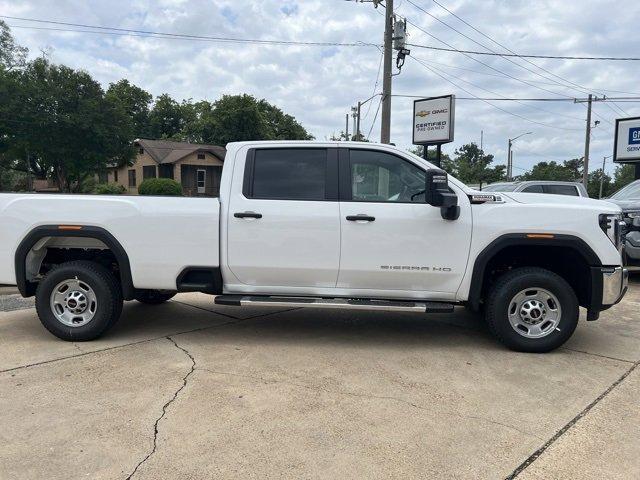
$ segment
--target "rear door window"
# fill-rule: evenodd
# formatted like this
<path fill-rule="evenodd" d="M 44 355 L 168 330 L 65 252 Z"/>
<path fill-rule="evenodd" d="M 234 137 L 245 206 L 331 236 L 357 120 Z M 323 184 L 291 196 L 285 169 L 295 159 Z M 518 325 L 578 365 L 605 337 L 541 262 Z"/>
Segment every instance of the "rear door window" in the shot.
<path fill-rule="evenodd" d="M 250 198 L 263 199 L 296 200 L 326 200 L 327 172 L 327 162 L 328 154 L 327 149 L 318 148 L 308 149 L 300 149 L 288 148 L 286 149 L 256 149 L 252 161 L 248 161 L 247 168 L 252 170 L 249 182 L 249 190 L 245 189 L 245 195 Z"/>
<path fill-rule="evenodd" d="M 544 185 L 545 192 L 549 194 L 565 195 L 572 196 L 579 196 L 579 193 L 575 185 L 550 185 Z"/>
<path fill-rule="evenodd" d="M 544 191 L 541 185 L 530 185 L 528 186 L 522 190 L 522 192 L 529 193 L 544 193 Z"/>

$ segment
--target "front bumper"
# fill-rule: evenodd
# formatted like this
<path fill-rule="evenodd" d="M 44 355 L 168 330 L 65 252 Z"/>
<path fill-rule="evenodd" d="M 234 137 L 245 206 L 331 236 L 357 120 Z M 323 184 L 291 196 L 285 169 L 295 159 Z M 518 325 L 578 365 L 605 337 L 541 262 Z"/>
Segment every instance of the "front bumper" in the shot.
<path fill-rule="evenodd" d="M 591 301 L 588 310 L 588 320 L 595 320 L 599 317 L 599 312 L 607 309 L 621 301 L 625 294 L 628 288 L 628 270 L 620 266 L 614 267 L 591 267 Z"/>

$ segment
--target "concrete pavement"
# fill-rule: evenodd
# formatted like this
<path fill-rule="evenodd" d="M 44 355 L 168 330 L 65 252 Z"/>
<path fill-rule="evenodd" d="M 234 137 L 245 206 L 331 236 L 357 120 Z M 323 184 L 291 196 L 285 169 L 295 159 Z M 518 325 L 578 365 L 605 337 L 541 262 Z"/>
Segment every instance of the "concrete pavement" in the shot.
<path fill-rule="evenodd" d="M 246 309 L 214 306 L 210 296 L 183 293 L 167 304 L 155 307 L 127 302 L 120 323 L 103 339 L 85 343 L 59 342 L 40 325 L 33 308 L 0 314 L 0 478 L 60 479 L 89 478 L 122 479 L 195 478 L 530 478 L 640 478 L 640 406 L 640 368 L 639 284 L 634 284 L 624 301 L 593 324 L 582 321 L 567 347 L 546 355 L 517 354 L 504 349 L 489 336 L 479 318 L 459 308 L 454 315 L 421 316 L 358 312 Z"/>

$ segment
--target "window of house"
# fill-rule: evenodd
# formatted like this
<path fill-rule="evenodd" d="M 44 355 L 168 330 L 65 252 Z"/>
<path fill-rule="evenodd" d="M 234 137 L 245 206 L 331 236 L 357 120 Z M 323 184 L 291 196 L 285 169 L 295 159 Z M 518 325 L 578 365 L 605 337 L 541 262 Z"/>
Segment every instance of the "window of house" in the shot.
<path fill-rule="evenodd" d="M 425 203 L 425 171 L 407 161 L 393 155 L 381 152 L 362 150 L 350 150 L 351 196 L 353 201 L 378 202 Z"/>
<path fill-rule="evenodd" d="M 143 153 L 144 155 L 144 148 L 140 147 L 138 151 L 138 153 L 142 155 Z"/>
<path fill-rule="evenodd" d="M 129 170 L 128 171 L 128 183 L 129 187 L 136 187 L 136 171 L 135 169 L 131 169 Z"/>
<path fill-rule="evenodd" d="M 174 177 L 174 165 L 172 164 L 162 164 L 160 165 L 159 166 L 159 177 L 162 178 L 168 178 L 173 179 Z"/>
<path fill-rule="evenodd" d="M 304 200 L 325 200 L 327 161 L 327 149 L 315 149 L 260 149 L 255 151 L 253 170 L 253 181 L 250 195 L 252 198 L 271 199 Z"/>
<path fill-rule="evenodd" d="M 549 184 L 545 185 L 545 189 L 546 193 L 551 194 L 563 195 L 574 196 L 579 196 L 579 194 L 576 187 L 572 185 L 557 185 Z"/>
<path fill-rule="evenodd" d="M 145 179 L 152 178 L 156 178 L 156 166 L 154 165 L 150 165 L 146 166 L 143 166 L 143 180 Z"/>
<path fill-rule="evenodd" d="M 114 170 L 114 182 L 118 182 L 118 171 L 116 170 Z"/>
<path fill-rule="evenodd" d="M 98 183 L 99 183 L 103 184 L 108 182 L 108 175 L 106 171 L 100 171 L 98 174 Z"/>
<path fill-rule="evenodd" d="M 198 152 L 197 157 L 200 160 L 204 160 L 205 158 L 205 154 L 203 153 L 199 153 Z"/>

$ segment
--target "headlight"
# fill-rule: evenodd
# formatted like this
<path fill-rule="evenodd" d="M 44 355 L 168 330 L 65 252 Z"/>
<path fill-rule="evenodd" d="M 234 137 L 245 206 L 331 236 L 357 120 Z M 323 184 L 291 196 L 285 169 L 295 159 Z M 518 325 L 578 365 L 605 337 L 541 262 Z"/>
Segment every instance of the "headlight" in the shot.
<path fill-rule="evenodd" d="M 623 243 L 623 239 L 622 237 L 624 224 L 621 214 L 601 214 L 599 217 L 599 224 L 601 228 L 616 248 L 616 249 L 621 250 Z"/>
<path fill-rule="evenodd" d="M 626 211 L 628 212 L 624 212 L 624 216 L 629 218 L 632 219 L 639 217 L 640 217 L 640 211 Z"/>

